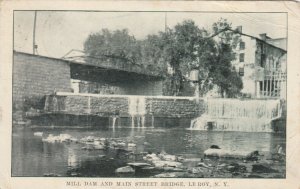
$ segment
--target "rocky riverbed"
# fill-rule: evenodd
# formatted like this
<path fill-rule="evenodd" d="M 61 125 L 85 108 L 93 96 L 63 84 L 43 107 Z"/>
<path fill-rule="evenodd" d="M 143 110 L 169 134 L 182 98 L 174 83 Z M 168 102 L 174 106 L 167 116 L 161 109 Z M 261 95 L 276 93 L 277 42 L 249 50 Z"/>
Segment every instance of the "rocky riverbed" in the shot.
<path fill-rule="evenodd" d="M 137 150 L 137 148 L 148 149 L 152 148 L 146 148 L 152 145 L 149 142 L 137 143 L 139 137 L 143 140 L 143 136 L 135 136 L 137 140 L 131 140 L 125 137 L 115 138 L 110 138 L 90 136 L 86 136 L 81 138 L 77 138 L 68 134 L 63 134 L 55 135 L 51 134 L 44 136 L 42 132 L 37 132 L 33 134 L 41 139 L 44 143 L 61 143 L 72 148 L 76 147 L 84 151 L 95 154 L 100 153 L 94 159 L 87 160 L 69 168 L 67 172 L 67 176 L 73 176 L 77 177 L 84 176 L 107 176 L 130 177 L 180 178 L 272 178 L 285 178 L 285 156 L 280 146 L 272 151 L 250 151 L 248 152 L 236 150 L 235 151 L 225 150 L 214 144 L 204 151 L 203 155 L 191 154 L 169 154 L 163 150 L 159 151 L 147 151 Z M 44 176 L 61 176 L 54 173 L 44 173 Z M 105 174 L 99 175 L 100 169 L 104 169 L 108 170 Z"/>

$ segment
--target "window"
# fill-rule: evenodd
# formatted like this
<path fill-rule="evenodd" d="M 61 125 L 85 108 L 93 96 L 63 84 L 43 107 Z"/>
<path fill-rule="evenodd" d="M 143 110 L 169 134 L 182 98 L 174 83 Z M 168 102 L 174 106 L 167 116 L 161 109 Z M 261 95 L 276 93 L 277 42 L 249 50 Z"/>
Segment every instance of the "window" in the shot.
<path fill-rule="evenodd" d="M 239 49 L 242 50 L 246 49 L 245 48 L 245 42 L 240 42 L 239 45 L 240 45 Z"/>
<path fill-rule="evenodd" d="M 244 59 L 245 55 L 246 54 L 242 53 L 239 55 L 239 62 L 244 62 Z"/>
<path fill-rule="evenodd" d="M 239 69 L 239 74 L 240 76 L 244 76 L 244 69 L 245 68 L 241 67 Z"/>

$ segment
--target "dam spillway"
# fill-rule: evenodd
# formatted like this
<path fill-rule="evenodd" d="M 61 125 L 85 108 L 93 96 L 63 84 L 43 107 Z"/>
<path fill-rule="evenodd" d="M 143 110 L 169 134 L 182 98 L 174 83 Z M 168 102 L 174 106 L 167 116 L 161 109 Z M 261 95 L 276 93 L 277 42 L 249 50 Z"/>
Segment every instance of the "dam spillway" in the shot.
<path fill-rule="evenodd" d="M 205 103 L 206 104 L 205 113 L 191 121 L 190 130 L 204 130 L 227 131 L 233 131 L 256 132 L 273 132 L 272 123 L 273 121 L 282 118 L 282 103 L 280 99 L 218 99 L 207 99 Z"/>

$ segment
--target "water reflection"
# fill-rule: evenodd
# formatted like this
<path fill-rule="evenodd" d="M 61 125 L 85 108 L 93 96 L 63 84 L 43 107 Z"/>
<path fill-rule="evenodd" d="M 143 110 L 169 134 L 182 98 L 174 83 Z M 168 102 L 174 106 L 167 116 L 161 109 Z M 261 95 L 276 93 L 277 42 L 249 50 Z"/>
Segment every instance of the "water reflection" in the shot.
<path fill-rule="evenodd" d="M 43 176 L 49 174 L 60 176 L 84 176 L 107 177 L 115 177 L 115 169 L 124 165 L 128 162 L 136 162 L 141 161 L 144 152 L 159 152 L 164 151 L 170 154 L 179 155 L 184 155 L 187 157 L 202 157 L 204 151 L 213 144 L 217 145 L 224 149 L 231 150 L 248 150 L 271 151 L 278 145 L 283 146 L 285 152 L 285 136 L 277 133 L 218 132 L 200 131 L 194 131 L 182 129 L 142 128 L 144 127 L 126 128 L 121 128 L 115 127 L 114 129 L 98 130 L 88 129 L 90 130 L 76 129 L 28 129 L 13 128 L 13 135 L 12 164 L 12 176 Z M 121 149 L 91 150 L 84 150 L 82 144 L 78 143 L 51 143 L 43 142 L 41 136 L 34 136 L 33 133 L 38 131 L 43 132 L 43 137 L 53 134 L 54 135 L 67 134 L 79 139 L 90 136 L 109 138 L 114 138 L 125 142 L 126 148 L 131 148 L 131 154 Z M 147 175 L 137 175 L 140 177 Z"/>

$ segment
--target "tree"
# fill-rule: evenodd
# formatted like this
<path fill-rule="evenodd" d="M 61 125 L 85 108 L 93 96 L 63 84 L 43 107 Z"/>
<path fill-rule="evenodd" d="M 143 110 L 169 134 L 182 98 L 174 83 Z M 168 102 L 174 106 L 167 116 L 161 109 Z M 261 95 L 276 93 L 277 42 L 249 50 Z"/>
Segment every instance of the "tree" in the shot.
<path fill-rule="evenodd" d="M 240 41 L 240 35 L 237 33 L 232 31 L 230 23 L 225 19 L 221 19 L 217 22 L 212 25 L 213 34 L 219 33 L 214 39 L 216 46 L 216 51 L 213 55 L 212 60 L 209 66 L 209 76 L 213 81 L 212 83 L 216 84 L 220 88 L 220 92 L 223 98 L 227 94 L 227 97 L 235 97 L 240 94 L 240 92 L 243 87 L 242 81 L 240 77 L 231 63 L 236 57 L 234 50 L 237 46 Z M 231 30 L 225 30 L 229 28 Z"/>
<path fill-rule="evenodd" d="M 164 95 L 180 95 L 184 89 L 183 85 L 185 81 L 188 81 L 186 77 L 192 69 L 199 69 L 201 77 L 201 93 L 204 94 L 210 90 L 215 85 L 219 86 L 222 96 L 234 97 L 238 95 L 243 86 L 241 79 L 232 66 L 231 63 L 235 58 L 234 50 L 239 41 L 239 34 L 226 29 L 231 29 L 231 24 L 224 19 L 221 19 L 212 25 L 212 32 L 209 32 L 203 28 L 200 29 L 193 20 L 186 20 L 178 24 L 173 28 L 167 28 L 167 30 L 154 35 L 149 35 L 146 39 L 137 41 L 133 36 L 129 35 L 128 30 L 117 30 L 112 32 L 106 29 L 94 34 L 90 34 L 84 45 L 85 51 L 89 56 L 99 57 L 105 60 L 109 59 L 113 57 L 121 59 L 125 61 L 129 64 L 143 64 L 149 66 L 159 67 L 165 75 L 166 79 L 164 83 Z M 172 71 L 168 72 L 168 66 Z"/>
<path fill-rule="evenodd" d="M 164 95 L 179 95 L 183 88 L 183 84 L 186 80 L 186 77 L 192 69 L 198 69 L 200 72 L 201 78 L 200 86 L 201 84 L 201 92 L 202 96 L 216 85 L 219 87 L 221 96 L 235 97 L 243 87 L 241 79 L 231 64 L 231 63 L 235 58 L 234 48 L 235 49 L 239 41 L 239 35 L 231 31 L 225 30 L 232 27 L 225 19 L 221 19 L 213 25 L 211 34 L 203 28 L 200 30 L 193 20 L 187 20 L 178 24 L 172 29 L 169 28 L 166 32 L 160 33 L 160 35 L 155 37 L 157 41 L 162 41 L 163 43 L 156 46 L 155 54 L 161 60 L 172 67 L 173 71 L 171 74 L 167 74 L 165 85 Z"/>
<path fill-rule="evenodd" d="M 164 95 L 179 95 L 183 88 L 183 83 L 185 79 L 184 75 L 188 72 L 190 64 L 196 60 L 198 56 L 193 52 L 195 52 L 200 39 L 203 38 L 203 34 L 205 31 L 198 28 L 192 20 L 186 20 L 181 23 L 176 25 L 173 29 L 169 28 L 164 32 L 160 32 L 159 35 L 155 36 L 156 40 L 161 42 L 157 45 L 155 50 L 151 50 L 156 52 L 158 59 L 155 61 L 159 60 L 164 63 L 165 67 L 171 67 L 173 71 L 170 73 L 166 73 L 166 81 L 164 87 Z M 148 38 L 148 40 L 152 38 Z"/>
<path fill-rule="evenodd" d="M 133 64 L 138 63 L 141 56 L 139 44 L 135 37 L 130 35 L 129 34 L 127 29 L 111 31 L 107 29 L 103 29 L 103 30 L 97 33 L 90 34 L 84 44 L 84 50 L 87 55 L 94 58 L 108 61 L 112 58 L 117 58 Z"/>

